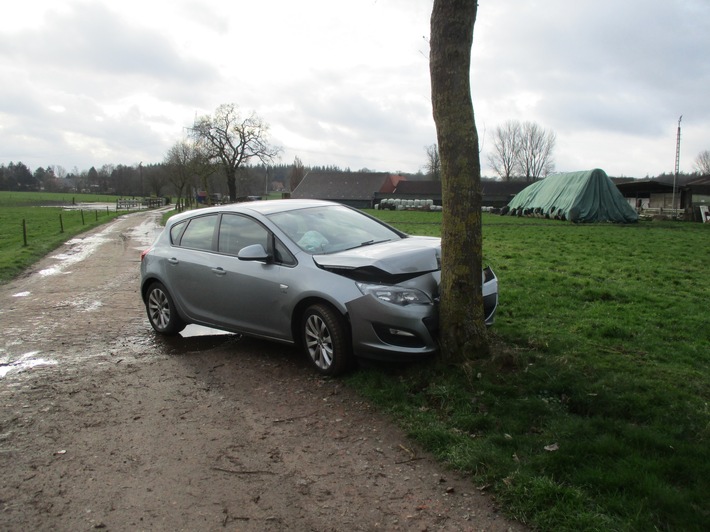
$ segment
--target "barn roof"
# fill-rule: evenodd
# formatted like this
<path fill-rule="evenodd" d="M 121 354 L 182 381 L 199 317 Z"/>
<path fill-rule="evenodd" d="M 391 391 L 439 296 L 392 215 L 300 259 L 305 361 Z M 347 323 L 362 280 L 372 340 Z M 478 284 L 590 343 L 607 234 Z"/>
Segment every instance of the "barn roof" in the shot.
<path fill-rule="evenodd" d="M 702 176 L 687 183 L 686 186 L 689 189 L 695 194 L 700 194 L 704 195 L 706 194 L 710 194 L 710 176 Z"/>
<path fill-rule="evenodd" d="M 404 177 L 383 172 L 309 172 L 292 192 L 290 197 L 299 199 L 310 198 L 336 201 L 359 200 L 371 200 L 376 192 L 390 193 L 394 190 L 398 183 L 405 179 Z"/>
<path fill-rule="evenodd" d="M 672 183 L 666 183 L 653 179 L 640 179 L 621 183 L 617 183 L 617 187 L 622 194 L 626 197 L 633 197 L 637 195 L 647 195 L 651 193 L 660 193 L 671 192 L 673 188 Z"/>

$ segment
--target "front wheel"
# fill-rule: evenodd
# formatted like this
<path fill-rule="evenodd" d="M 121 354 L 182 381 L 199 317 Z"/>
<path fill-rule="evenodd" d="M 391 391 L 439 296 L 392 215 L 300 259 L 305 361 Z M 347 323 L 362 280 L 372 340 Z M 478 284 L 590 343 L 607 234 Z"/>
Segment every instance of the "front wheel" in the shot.
<path fill-rule="evenodd" d="M 146 308 L 149 321 L 156 332 L 166 335 L 176 335 L 185 328 L 186 324 L 179 315 L 173 302 L 172 298 L 162 283 L 158 282 L 154 282 L 148 289 L 146 300 Z"/>
<path fill-rule="evenodd" d="M 308 308 L 304 314 L 301 326 L 303 346 L 309 360 L 320 374 L 334 376 L 342 373 L 350 368 L 353 359 L 351 346 L 347 327 L 342 316 L 329 306 L 321 304 L 317 304 Z"/>

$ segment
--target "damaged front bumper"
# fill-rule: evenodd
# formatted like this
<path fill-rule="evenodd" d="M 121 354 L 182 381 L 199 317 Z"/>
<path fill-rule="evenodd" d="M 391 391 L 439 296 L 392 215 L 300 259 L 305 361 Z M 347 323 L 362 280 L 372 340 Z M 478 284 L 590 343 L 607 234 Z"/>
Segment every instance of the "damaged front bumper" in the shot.
<path fill-rule="evenodd" d="M 438 335 L 439 323 L 438 298 L 434 299 L 431 304 L 413 304 L 400 306 L 386 303 L 371 295 L 364 295 L 351 301 L 346 305 L 351 327 L 354 353 L 358 357 L 392 361 L 401 360 L 415 360 L 425 358 L 435 353 L 438 349 Z M 498 280 L 491 268 L 487 267 L 483 273 L 483 296 L 485 323 L 488 327 L 493 324 L 498 305 Z"/>

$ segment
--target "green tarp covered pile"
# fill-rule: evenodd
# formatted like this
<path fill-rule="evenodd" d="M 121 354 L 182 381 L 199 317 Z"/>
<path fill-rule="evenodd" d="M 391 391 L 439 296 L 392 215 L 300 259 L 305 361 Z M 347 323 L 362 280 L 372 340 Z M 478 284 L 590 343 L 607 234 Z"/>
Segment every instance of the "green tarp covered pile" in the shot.
<path fill-rule="evenodd" d="M 544 217 L 579 222 L 601 222 L 632 223 L 638 221 L 638 215 L 604 171 L 600 169 L 595 170 L 555 174 L 532 184 L 524 189 L 511 200 L 504 212 L 511 215 Z"/>

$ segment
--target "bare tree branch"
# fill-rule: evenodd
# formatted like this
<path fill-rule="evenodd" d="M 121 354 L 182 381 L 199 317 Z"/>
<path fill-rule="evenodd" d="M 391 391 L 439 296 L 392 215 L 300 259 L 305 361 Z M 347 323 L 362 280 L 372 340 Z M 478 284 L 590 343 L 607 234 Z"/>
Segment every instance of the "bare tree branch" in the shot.
<path fill-rule="evenodd" d="M 237 190 L 245 187 L 243 181 L 237 182 L 237 176 L 246 174 L 240 170 L 253 159 L 257 159 L 265 164 L 272 162 L 281 151 L 280 147 L 270 146 L 268 139 L 269 128 L 255 112 L 243 119 L 235 104 L 223 104 L 218 106 L 213 116 L 206 115 L 197 119 L 191 129 L 193 135 L 212 161 L 219 162 L 223 167 L 227 180 L 227 184 L 231 201 L 235 201 L 243 190 Z"/>
<path fill-rule="evenodd" d="M 493 148 L 494 152 L 488 155 L 488 163 L 503 181 L 509 181 L 515 177 L 515 173 L 518 167 L 517 158 L 520 151 L 521 137 L 522 137 L 521 126 L 518 121 L 507 121 L 502 126 L 498 126 L 494 131 Z"/>
<path fill-rule="evenodd" d="M 697 172 L 704 176 L 706 175 L 710 175 L 710 150 L 705 150 L 698 154 L 695 160 L 695 168 Z"/>

